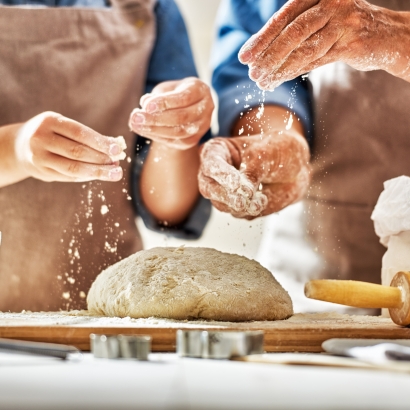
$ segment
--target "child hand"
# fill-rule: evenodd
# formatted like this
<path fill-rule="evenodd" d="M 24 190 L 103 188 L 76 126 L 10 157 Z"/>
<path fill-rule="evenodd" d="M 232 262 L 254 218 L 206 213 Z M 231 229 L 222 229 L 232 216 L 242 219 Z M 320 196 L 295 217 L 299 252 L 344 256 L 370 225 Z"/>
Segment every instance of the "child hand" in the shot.
<path fill-rule="evenodd" d="M 135 109 L 130 116 L 129 125 L 132 130 L 140 135 L 157 142 L 179 150 L 186 150 L 197 145 L 201 138 L 210 127 L 214 105 L 209 87 L 196 77 L 190 77 L 182 80 L 163 82 L 156 86 L 151 93 L 143 96 L 140 101 L 142 109 Z"/>
<path fill-rule="evenodd" d="M 81 182 L 94 180 L 117 181 L 122 178 L 123 172 L 118 161 L 124 159 L 125 155 L 123 151 L 126 147 L 123 137 L 110 137 L 104 136 L 84 125 L 54 112 L 44 112 L 32 118 L 18 128 L 15 143 L 15 157 L 28 176 L 48 182 L 54 181 L 67 182 Z"/>

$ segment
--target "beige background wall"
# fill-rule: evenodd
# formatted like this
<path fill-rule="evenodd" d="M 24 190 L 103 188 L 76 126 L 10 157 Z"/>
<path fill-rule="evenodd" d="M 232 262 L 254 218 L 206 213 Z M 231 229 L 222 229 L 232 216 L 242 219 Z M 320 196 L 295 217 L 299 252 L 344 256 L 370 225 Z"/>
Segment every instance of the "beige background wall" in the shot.
<path fill-rule="evenodd" d="M 197 241 L 183 241 L 172 238 L 167 238 L 163 235 L 152 232 L 146 229 L 141 220 L 136 221 L 143 237 L 144 247 L 148 249 L 157 246 L 178 246 L 182 244 L 189 246 L 201 246 L 212 247 L 222 251 L 237 253 L 254 258 L 258 249 L 262 232 L 262 217 L 252 222 L 236 219 L 227 214 L 220 213 L 214 209 L 211 218 L 201 239 Z M 214 35 L 214 20 L 220 0 L 176 0 L 185 19 L 189 33 L 195 59 L 200 77 L 209 84 L 210 80 L 209 58 Z"/>
<path fill-rule="evenodd" d="M 179 7 L 184 17 L 189 33 L 192 48 L 198 71 L 201 78 L 208 82 L 210 78 L 209 61 L 209 57 L 214 35 L 214 20 L 221 0 L 175 0 Z"/>

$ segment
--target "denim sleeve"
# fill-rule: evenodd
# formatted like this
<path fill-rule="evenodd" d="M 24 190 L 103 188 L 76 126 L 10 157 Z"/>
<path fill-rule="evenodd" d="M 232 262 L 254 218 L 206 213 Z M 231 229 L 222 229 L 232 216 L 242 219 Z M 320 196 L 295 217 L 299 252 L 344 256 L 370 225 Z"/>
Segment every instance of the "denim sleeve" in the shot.
<path fill-rule="evenodd" d="M 242 45 L 255 33 L 262 27 L 269 17 L 286 2 L 282 0 L 256 0 L 252 1 L 246 0 L 222 0 L 217 20 L 217 34 L 212 55 L 212 65 L 213 71 L 212 84 L 217 93 L 219 101 L 218 119 L 219 123 L 219 135 L 228 137 L 236 120 L 244 113 L 250 109 L 263 103 L 267 105 L 279 105 L 291 110 L 302 122 L 306 137 L 310 143 L 313 136 L 313 121 L 311 95 L 307 81 L 300 77 L 285 83 L 278 87 L 273 91 L 261 91 L 248 76 L 248 67 L 240 63 L 237 56 Z"/>
<path fill-rule="evenodd" d="M 185 25 L 179 10 L 173 0 L 158 0 L 155 8 L 156 20 L 156 40 L 149 64 L 145 92 L 151 92 L 154 87 L 161 82 L 169 80 L 177 80 L 192 76 L 197 76 L 196 70 Z M 133 167 L 132 179 L 133 199 L 135 209 L 147 228 L 173 237 L 190 240 L 197 239 L 201 236 L 203 230 L 209 219 L 211 211 L 211 202 L 203 197 L 199 198 L 194 208 L 184 222 L 177 226 L 165 226 L 161 224 L 149 213 L 142 200 L 139 183 L 143 166 L 149 150 L 149 140 L 137 135 L 136 150 L 136 156 Z M 209 130 L 201 140 L 201 144 L 211 138 L 211 134 Z"/>

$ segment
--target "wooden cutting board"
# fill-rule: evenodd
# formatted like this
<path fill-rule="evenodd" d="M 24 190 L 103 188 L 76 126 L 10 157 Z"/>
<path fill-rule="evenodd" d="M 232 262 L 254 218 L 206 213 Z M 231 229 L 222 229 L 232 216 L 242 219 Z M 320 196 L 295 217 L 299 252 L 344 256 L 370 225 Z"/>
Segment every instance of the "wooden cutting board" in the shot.
<path fill-rule="evenodd" d="M 70 312 L 47 312 L 33 313 L 29 312 L 15 313 L 0 313 L 0 337 L 36 341 L 59 343 L 73 345 L 84 351 L 90 350 L 89 335 L 95 333 L 111 335 L 118 334 L 152 335 L 152 350 L 158 352 L 174 352 L 177 329 L 206 330 L 216 331 L 221 330 L 243 331 L 248 330 L 263 330 L 265 334 L 265 351 L 270 352 L 322 352 L 321 345 L 323 341 L 332 338 L 367 338 L 390 339 L 410 339 L 410 329 L 397 326 L 388 318 L 369 316 L 354 316 L 332 313 L 296 314 L 287 320 L 277 321 L 240 322 L 240 323 L 208 321 L 179 321 L 151 318 L 147 319 L 111 318 L 89 315 L 87 311 L 74 311 Z"/>

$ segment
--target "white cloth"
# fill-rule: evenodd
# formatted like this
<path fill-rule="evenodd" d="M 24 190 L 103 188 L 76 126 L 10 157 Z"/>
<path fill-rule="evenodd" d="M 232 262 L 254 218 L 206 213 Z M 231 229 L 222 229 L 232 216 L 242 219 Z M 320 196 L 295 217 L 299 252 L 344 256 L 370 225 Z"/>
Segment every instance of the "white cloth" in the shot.
<path fill-rule="evenodd" d="M 380 242 L 387 247 L 391 236 L 400 234 L 401 232 L 410 231 L 410 177 L 406 176 L 401 176 L 384 182 L 384 189 L 379 198 L 371 217 L 374 222 L 375 230 L 376 234 L 380 237 Z"/>

